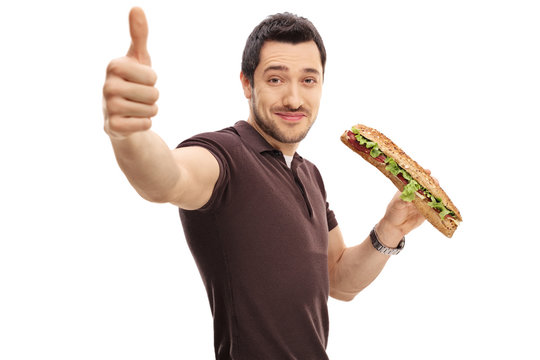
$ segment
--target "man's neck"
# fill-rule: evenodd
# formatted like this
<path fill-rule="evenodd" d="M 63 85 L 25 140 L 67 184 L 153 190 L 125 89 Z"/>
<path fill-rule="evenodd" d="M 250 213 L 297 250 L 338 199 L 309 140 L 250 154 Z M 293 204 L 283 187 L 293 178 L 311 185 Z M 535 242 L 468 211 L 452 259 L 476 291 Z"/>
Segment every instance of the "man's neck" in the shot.
<path fill-rule="evenodd" d="M 284 154 L 290 156 L 294 156 L 295 153 L 300 143 L 284 143 L 280 142 L 271 136 L 264 132 L 252 118 L 250 118 L 246 121 L 272 146 L 272 147 L 280 151 Z"/>

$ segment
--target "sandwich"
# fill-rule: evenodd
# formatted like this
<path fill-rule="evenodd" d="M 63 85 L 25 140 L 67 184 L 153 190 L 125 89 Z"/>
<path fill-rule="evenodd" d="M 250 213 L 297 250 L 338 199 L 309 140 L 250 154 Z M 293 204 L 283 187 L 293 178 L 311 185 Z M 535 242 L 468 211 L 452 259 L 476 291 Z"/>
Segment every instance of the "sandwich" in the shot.
<path fill-rule="evenodd" d="M 354 126 L 349 131 L 345 131 L 341 137 L 342 142 L 383 173 L 401 192 L 401 199 L 408 202 L 412 202 L 424 217 L 436 228 L 447 237 L 451 237 L 462 220 L 460 213 L 445 192 L 434 178 L 388 138 L 378 130 L 359 124 Z"/>

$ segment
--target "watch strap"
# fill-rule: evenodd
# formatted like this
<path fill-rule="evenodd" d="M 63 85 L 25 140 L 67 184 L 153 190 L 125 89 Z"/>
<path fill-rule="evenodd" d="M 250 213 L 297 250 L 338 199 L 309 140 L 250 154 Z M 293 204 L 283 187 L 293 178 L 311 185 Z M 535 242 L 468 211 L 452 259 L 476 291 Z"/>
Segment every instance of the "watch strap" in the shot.
<path fill-rule="evenodd" d="M 396 248 L 391 248 L 387 247 L 380 242 L 377 233 L 376 233 L 374 228 L 373 228 L 370 233 L 371 242 L 375 249 L 380 252 L 387 255 L 395 255 L 399 254 L 402 249 L 404 248 L 405 244 L 405 237 L 402 238 Z"/>

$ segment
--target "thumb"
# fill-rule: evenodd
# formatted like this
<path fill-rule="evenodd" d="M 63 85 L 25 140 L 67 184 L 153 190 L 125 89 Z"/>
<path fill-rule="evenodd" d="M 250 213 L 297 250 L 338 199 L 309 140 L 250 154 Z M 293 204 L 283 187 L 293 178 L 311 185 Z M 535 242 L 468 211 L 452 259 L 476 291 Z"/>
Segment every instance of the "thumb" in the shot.
<path fill-rule="evenodd" d="M 129 21 L 131 41 L 131 45 L 126 56 L 133 58 L 142 64 L 151 66 L 150 56 L 147 50 L 148 26 L 144 12 L 141 8 L 135 7 L 131 9 L 129 16 Z"/>

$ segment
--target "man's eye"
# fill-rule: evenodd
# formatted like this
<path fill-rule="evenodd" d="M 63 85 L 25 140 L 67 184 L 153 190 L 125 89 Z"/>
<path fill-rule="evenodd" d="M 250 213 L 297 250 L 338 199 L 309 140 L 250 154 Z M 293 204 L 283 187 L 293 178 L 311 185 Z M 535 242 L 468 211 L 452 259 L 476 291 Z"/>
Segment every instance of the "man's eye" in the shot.
<path fill-rule="evenodd" d="M 278 84 L 280 83 L 280 79 L 278 78 L 270 78 L 269 81 L 269 83 L 274 84 Z"/>
<path fill-rule="evenodd" d="M 317 81 L 316 80 L 312 78 L 308 78 L 304 80 L 305 83 L 309 84 L 313 84 Z"/>

